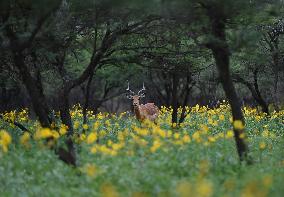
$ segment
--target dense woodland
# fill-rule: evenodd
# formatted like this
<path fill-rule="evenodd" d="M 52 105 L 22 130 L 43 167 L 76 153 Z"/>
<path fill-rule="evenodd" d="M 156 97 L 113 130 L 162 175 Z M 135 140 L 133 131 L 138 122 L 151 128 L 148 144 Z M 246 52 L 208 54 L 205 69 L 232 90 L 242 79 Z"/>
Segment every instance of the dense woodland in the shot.
<path fill-rule="evenodd" d="M 78 103 L 96 111 L 107 111 L 112 112 L 125 111 L 129 106 L 124 94 L 128 80 L 133 88 L 139 90 L 144 81 L 147 88 L 147 100 L 156 102 L 159 106 L 180 106 L 197 104 L 213 106 L 226 97 L 222 88 L 222 75 L 218 74 L 217 64 L 229 64 L 231 78 L 242 104 L 261 107 L 264 112 L 269 113 L 269 108 L 279 110 L 283 102 L 283 18 L 283 1 L 277 1 L 145 1 L 141 2 L 115 1 L 30 1 L 1 1 L 1 79 L 0 106 L 2 111 L 25 107 L 46 108 L 43 110 L 59 109 L 63 99 L 71 104 Z"/>
<path fill-rule="evenodd" d="M 94 116 L 100 112 L 118 114 L 132 109 L 132 103 L 127 97 L 127 87 L 136 92 L 146 85 L 146 97 L 141 99 L 141 103 L 154 102 L 160 109 L 169 108 L 171 129 L 183 128 L 183 124 L 190 113 L 198 112 L 200 106 L 205 106 L 209 110 L 220 110 L 225 102 L 229 105 L 232 118 L 234 139 L 239 160 L 249 164 L 255 163 L 249 154 L 248 144 L 245 138 L 245 115 L 249 116 L 248 111 L 242 110 L 244 106 L 256 108 L 256 117 L 270 118 L 282 113 L 284 102 L 284 17 L 284 0 L 278 0 L 150 0 L 138 1 L 120 0 L 1 0 L 0 5 L 0 120 L 4 122 L 0 124 L 0 130 L 7 122 L 24 132 L 34 133 L 30 124 L 7 119 L 5 113 L 14 110 L 28 108 L 30 121 L 38 121 L 42 128 L 59 129 L 61 123 L 67 127 L 67 137 L 64 137 L 64 143 L 52 148 L 62 161 L 73 166 L 78 166 L 78 149 L 74 135 L 81 135 L 71 109 L 73 105 L 80 104 L 82 111 L 83 134 L 92 120 L 88 118 L 88 113 L 92 112 Z M 270 127 L 279 128 L 278 122 Z M 0 138 L 0 145 L 5 140 Z"/>

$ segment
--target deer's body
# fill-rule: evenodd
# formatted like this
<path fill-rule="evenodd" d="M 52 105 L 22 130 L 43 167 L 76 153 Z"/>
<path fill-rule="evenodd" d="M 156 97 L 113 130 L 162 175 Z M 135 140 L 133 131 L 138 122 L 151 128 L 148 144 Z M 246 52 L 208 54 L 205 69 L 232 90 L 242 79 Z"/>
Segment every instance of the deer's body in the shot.
<path fill-rule="evenodd" d="M 157 106 L 154 105 L 154 103 L 148 103 L 146 104 L 141 104 L 137 106 L 134 106 L 134 112 L 137 119 L 142 121 L 146 119 L 150 120 L 151 121 L 155 121 L 157 118 L 159 114 L 159 110 Z"/>
<path fill-rule="evenodd" d="M 132 99 L 133 103 L 134 111 L 136 118 L 141 121 L 147 119 L 154 122 L 157 118 L 159 114 L 159 109 L 158 107 L 153 104 L 155 103 L 139 104 L 139 102 L 140 98 L 145 96 L 144 93 L 140 93 L 143 91 L 145 91 L 144 83 L 143 85 L 143 89 L 138 92 L 138 94 L 136 94 L 132 91 L 129 88 L 129 83 L 128 86 L 127 91 L 131 92 L 129 93 L 131 94 L 127 97 L 130 99 Z"/>

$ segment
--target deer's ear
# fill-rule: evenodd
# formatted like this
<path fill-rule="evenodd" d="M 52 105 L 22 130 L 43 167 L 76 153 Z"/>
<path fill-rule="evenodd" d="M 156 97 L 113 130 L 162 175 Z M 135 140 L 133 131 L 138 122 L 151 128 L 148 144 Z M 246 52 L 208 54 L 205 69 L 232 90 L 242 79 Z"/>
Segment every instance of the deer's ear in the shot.
<path fill-rule="evenodd" d="M 140 98 L 144 98 L 145 96 L 144 92 L 143 94 L 139 95 Z"/>

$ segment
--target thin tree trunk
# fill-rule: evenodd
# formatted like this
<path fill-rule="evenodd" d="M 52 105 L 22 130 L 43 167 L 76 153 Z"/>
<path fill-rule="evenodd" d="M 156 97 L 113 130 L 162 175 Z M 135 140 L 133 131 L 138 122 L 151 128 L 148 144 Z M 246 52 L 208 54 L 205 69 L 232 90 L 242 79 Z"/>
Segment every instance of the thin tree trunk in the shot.
<path fill-rule="evenodd" d="M 93 75 L 92 73 L 89 77 L 86 87 L 85 100 L 85 101 L 83 109 L 83 124 L 86 124 L 87 122 L 87 109 L 89 105 L 90 90 L 91 82 L 92 84 Z"/>
<path fill-rule="evenodd" d="M 7 110 L 7 90 L 5 81 L 1 83 L 0 86 L 0 112 L 3 111 Z"/>
<path fill-rule="evenodd" d="M 268 116 L 269 114 L 268 105 L 264 99 L 263 98 L 260 92 L 258 85 L 257 73 L 258 72 L 254 71 L 254 83 L 252 84 L 249 82 L 245 80 L 241 77 L 237 75 L 233 75 L 234 81 L 244 84 L 250 91 L 252 95 L 252 96 L 255 100 L 261 107 L 263 112 L 265 112 Z"/>
<path fill-rule="evenodd" d="M 190 91 L 192 89 L 193 85 L 192 84 L 189 88 L 189 84 L 191 83 L 191 77 L 189 76 L 187 76 L 187 83 L 185 87 L 186 87 L 185 92 L 185 94 L 182 107 L 182 111 L 180 116 L 179 123 L 180 124 L 184 121 L 187 115 L 186 112 L 186 107 Z"/>
<path fill-rule="evenodd" d="M 276 39 L 272 40 L 273 46 L 271 49 L 273 64 L 274 79 L 273 90 L 274 88 L 273 95 L 275 108 L 278 112 L 279 110 L 279 101 L 277 95 L 278 88 L 279 76 L 279 60 L 280 62 L 279 53 L 279 40 L 278 38 L 274 38 Z"/>
<path fill-rule="evenodd" d="M 176 72 L 174 70 L 173 76 L 172 74 L 173 79 L 172 77 L 173 82 L 172 87 L 172 93 L 171 104 L 173 109 L 172 116 L 172 123 L 177 123 L 178 111 L 178 100 L 177 95 L 178 91 L 177 93 L 178 85 L 178 77 Z"/>
<path fill-rule="evenodd" d="M 215 40 L 208 44 L 208 46 L 212 51 L 216 64 L 221 82 L 227 98 L 231 107 L 232 112 L 233 120 L 240 120 L 245 125 L 244 117 L 241 108 L 241 104 L 236 92 L 235 88 L 233 84 L 229 69 L 230 61 L 230 55 L 228 46 L 226 41 L 225 28 L 225 24 L 226 18 L 221 7 L 214 8 L 214 6 L 208 9 L 208 14 L 211 23 L 212 33 L 217 41 Z M 248 148 L 246 143 L 243 137 L 244 129 L 234 128 L 234 135 L 236 143 L 236 146 L 240 161 L 246 161 L 250 163 L 248 156 Z"/>
<path fill-rule="evenodd" d="M 256 100 L 260 105 L 262 109 L 262 111 L 266 113 L 268 116 L 269 114 L 269 112 L 268 105 L 262 96 L 259 89 L 258 82 L 258 70 L 256 70 L 258 69 L 254 70 L 253 74 L 254 78 L 254 88 L 257 96 Z"/>
<path fill-rule="evenodd" d="M 73 133 L 74 133 L 71 116 L 69 110 L 70 108 L 68 96 L 69 96 L 69 91 L 66 91 L 66 89 L 64 87 L 60 98 L 61 99 L 60 106 L 60 115 L 62 123 L 68 127 L 67 138 L 67 139 L 65 142 L 67 146 L 67 150 L 62 147 L 59 147 L 56 151 L 59 156 L 59 158 L 68 164 L 70 164 L 74 166 L 76 166 L 76 153 L 74 144 L 72 138 Z"/>

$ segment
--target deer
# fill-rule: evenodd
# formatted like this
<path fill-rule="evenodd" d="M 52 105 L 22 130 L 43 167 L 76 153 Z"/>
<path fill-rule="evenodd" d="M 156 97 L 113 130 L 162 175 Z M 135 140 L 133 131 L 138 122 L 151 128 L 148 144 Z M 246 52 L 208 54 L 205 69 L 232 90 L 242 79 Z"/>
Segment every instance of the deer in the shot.
<path fill-rule="evenodd" d="M 153 103 L 140 104 L 140 98 L 141 98 L 145 97 L 145 93 L 146 89 L 143 81 L 143 86 L 141 90 L 140 89 L 136 95 L 129 87 L 129 83 L 128 81 L 128 86 L 126 90 L 128 92 L 127 97 L 128 99 L 132 100 L 132 103 L 134 111 L 136 118 L 137 119 L 142 122 L 146 119 L 154 122 L 154 124 L 159 114 L 159 108 Z"/>

